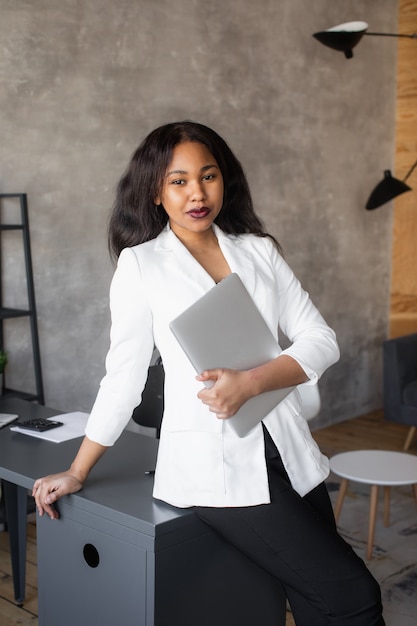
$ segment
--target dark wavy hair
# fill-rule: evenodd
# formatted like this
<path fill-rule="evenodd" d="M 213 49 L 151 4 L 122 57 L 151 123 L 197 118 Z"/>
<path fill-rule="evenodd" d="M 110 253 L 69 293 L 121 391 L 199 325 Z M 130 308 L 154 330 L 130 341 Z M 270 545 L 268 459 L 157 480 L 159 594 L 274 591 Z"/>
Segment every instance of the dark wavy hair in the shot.
<path fill-rule="evenodd" d="M 112 256 L 116 259 L 123 248 L 133 246 L 155 238 L 163 229 L 168 221 L 168 217 L 162 205 L 155 205 L 155 198 L 160 195 L 166 171 L 171 161 L 174 148 L 179 144 L 190 141 L 204 143 L 216 160 L 222 173 L 224 184 L 224 195 L 222 209 L 214 222 L 227 234 L 235 234 L 250 233 L 271 238 L 280 250 L 279 244 L 273 236 L 265 232 L 263 224 L 255 212 L 248 183 L 241 164 L 227 144 L 215 131 L 204 125 L 190 121 L 183 121 L 164 125 L 152 131 L 143 141 L 135 151 L 125 172 L 117 185 L 116 196 L 109 224 L 108 239 L 109 249 Z"/>

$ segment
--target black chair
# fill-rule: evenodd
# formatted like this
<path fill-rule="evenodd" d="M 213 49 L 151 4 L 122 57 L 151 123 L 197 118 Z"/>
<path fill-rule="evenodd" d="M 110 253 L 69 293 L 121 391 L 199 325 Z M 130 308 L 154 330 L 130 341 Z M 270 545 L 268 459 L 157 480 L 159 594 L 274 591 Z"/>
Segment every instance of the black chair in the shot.
<path fill-rule="evenodd" d="M 164 380 L 165 376 L 161 357 L 158 356 L 154 364 L 149 367 L 147 381 L 142 396 L 142 400 L 140 405 L 134 409 L 132 416 L 133 421 L 139 425 L 148 428 L 152 428 L 156 430 L 156 437 L 159 439 L 164 407 Z M 300 394 L 303 408 L 302 414 L 308 421 L 319 413 L 321 403 L 318 385 L 299 385 L 298 389 Z"/>
<path fill-rule="evenodd" d="M 410 426 L 404 446 L 404 450 L 409 449 L 417 428 L 417 333 L 387 340 L 383 343 L 383 383 L 384 415 L 385 419 Z"/>
<path fill-rule="evenodd" d="M 164 407 L 164 380 L 165 376 L 162 361 L 159 356 L 155 363 L 149 367 L 147 380 L 142 395 L 142 400 L 140 405 L 134 409 L 132 416 L 133 421 L 139 425 L 147 428 L 151 428 L 155 429 L 157 438 L 159 439 Z"/>

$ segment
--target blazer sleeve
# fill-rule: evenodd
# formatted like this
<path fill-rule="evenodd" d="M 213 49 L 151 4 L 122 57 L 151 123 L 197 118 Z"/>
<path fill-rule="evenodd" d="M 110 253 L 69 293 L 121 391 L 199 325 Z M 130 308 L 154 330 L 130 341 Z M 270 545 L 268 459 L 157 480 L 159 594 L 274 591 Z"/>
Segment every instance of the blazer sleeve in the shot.
<path fill-rule="evenodd" d="M 111 318 L 110 347 L 106 359 L 106 373 L 102 381 L 86 427 L 86 435 L 92 440 L 106 446 L 113 445 L 130 419 L 134 408 L 140 404 L 142 392 L 146 382 L 148 370 L 154 347 L 152 324 L 152 314 L 137 258 L 133 250 L 125 248 L 120 255 L 110 289 L 110 304 Z"/>
<path fill-rule="evenodd" d="M 298 362 L 309 378 L 311 383 L 316 383 L 327 368 L 339 360 L 340 354 L 335 333 L 328 325 L 286 262 L 274 247 L 271 251 L 278 291 L 279 325 L 282 331 L 290 341 L 291 345 L 281 353 L 291 356 Z"/>

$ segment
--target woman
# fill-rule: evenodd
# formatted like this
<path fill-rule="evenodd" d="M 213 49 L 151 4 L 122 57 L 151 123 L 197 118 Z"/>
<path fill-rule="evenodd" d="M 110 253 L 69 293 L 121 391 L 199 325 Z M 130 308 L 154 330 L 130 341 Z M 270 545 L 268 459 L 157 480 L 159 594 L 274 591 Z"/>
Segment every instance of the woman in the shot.
<path fill-rule="evenodd" d="M 36 480 L 33 491 L 39 513 L 59 517 L 53 505 L 61 496 L 81 489 L 90 471 L 108 447 L 116 441 L 140 400 L 154 346 L 160 351 L 165 369 L 165 405 L 155 477 L 154 497 L 178 507 L 196 507 L 196 513 L 254 561 L 278 578 L 285 587 L 297 624 L 312 626 L 316 624 L 383 625 L 379 588 L 360 559 L 338 535 L 324 481 L 329 472 L 327 459 L 320 453 L 301 414 L 298 392 L 293 392 L 243 439 L 236 436 L 226 421 L 251 397 L 269 390 L 316 381 L 328 367 L 340 357 L 334 335 L 282 257 L 279 244 L 265 230 L 254 211 L 248 185 L 240 163 L 220 136 L 205 126 L 190 121 L 165 125 L 151 132 L 135 152 L 119 184 L 109 231 L 110 250 L 119 260 L 109 293 L 112 317 L 111 344 L 106 361 L 106 371 L 86 428 L 86 435 L 69 471 Z M 249 371 L 213 369 L 197 376 L 169 329 L 169 322 L 231 272 L 238 273 L 276 337 L 279 327 L 293 343 L 277 358 Z M 215 384 L 209 389 L 201 384 L 209 380 Z"/>

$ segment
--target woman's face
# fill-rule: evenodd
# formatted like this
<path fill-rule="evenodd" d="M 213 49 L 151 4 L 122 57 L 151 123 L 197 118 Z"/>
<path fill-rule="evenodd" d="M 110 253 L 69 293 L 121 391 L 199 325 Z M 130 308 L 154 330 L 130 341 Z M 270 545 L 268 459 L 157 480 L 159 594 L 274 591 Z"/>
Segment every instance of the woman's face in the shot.
<path fill-rule="evenodd" d="M 192 233 L 196 234 L 203 233 L 209 229 L 222 208 L 224 191 L 223 178 L 217 162 L 207 147 L 199 142 L 183 142 L 174 148 L 171 161 L 165 174 L 160 195 L 155 200 L 155 204 L 162 204 L 168 216 L 171 228 L 180 239 L 188 236 Z"/>

